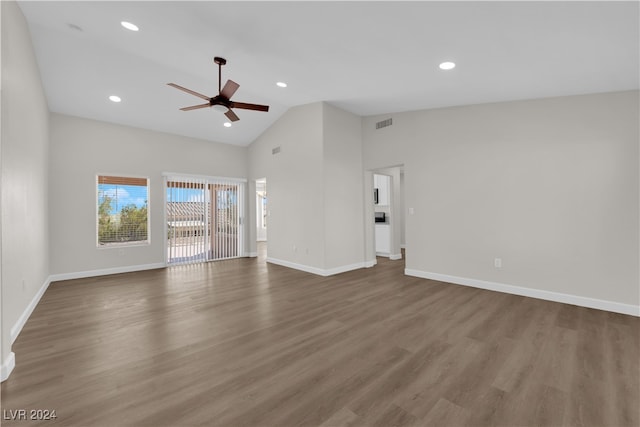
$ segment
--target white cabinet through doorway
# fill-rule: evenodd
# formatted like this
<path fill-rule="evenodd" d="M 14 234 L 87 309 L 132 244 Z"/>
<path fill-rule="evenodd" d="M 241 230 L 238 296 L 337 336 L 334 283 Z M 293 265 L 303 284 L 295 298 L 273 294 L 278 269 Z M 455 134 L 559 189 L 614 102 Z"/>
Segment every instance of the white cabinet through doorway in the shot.
<path fill-rule="evenodd" d="M 375 238 L 376 254 L 383 256 L 389 256 L 390 252 L 391 245 L 390 232 L 390 228 L 389 224 L 375 224 Z"/>
<path fill-rule="evenodd" d="M 390 176 L 374 174 L 374 189 L 378 189 L 378 206 L 388 206 L 390 203 L 390 199 L 389 195 L 390 191 Z"/>

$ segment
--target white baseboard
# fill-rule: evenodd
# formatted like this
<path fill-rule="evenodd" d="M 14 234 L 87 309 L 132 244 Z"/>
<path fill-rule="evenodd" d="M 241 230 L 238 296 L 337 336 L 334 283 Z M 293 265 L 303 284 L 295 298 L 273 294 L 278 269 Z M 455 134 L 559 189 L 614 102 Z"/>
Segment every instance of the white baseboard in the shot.
<path fill-rule="evenodd" d="M 266 262 L 290 268 L 318 275 L 323 275 L 324 270 L 319 268 L 295 263 L 289 261 L 277 259 L 275 258 L 267 257 Z"/>
<path fill-rule="evenodd" d="M 348 265 L 333 268 L 329 269 L 324 269 L 291 262 L 289 261 L 272 258 L 268 257 L 266 261 L 269 263 L 275 264 L 294 269 L 322 276 L 329 276 L 346 272 L 366 267 L 367 262 L 356 263 Z"/>
<path fill-rule="evenodd" d="M 167 267 L 165 263 L 154 263 L 150 264 L 127 266 L 78 272 L 57 274 L 50 275 L 51 282 L 76 279 L 124 273 L 132 272 L 155 269 L 163 268 Z"/>
<path fill-rule="evenodd" d="M 365 262 L 361 262 L 357 263 L 346 265 L 324 270 L 324 276 L 330 276 L 342 273 L 359 269 L 365 268 Z"/>
<path fill-rule="evenodd" d="M 0 368 L 0 382 L 2 382 L 6 380 L 9 376 L 13 370 L 15 366 L 15 354 L 14 352 L 10 352 L 9 356 L 5 362 L 4 360 Z"/>
<path fill-rule="evenodd" d="M 632 305 L 580 296 L 555 292 L 517 286 L 493 282 L 434 273 L 411 269 L 405 269 L 405 274 L 411 276 L 434 280 L 489 290 L 546 300 L 597 309 L 640 317 L 640 306 Z"/>
<path fill-rule="evenodd" d="M 243 256 L 248 257 L 257 257 L 258 255 L 258 253 L 256 252 L 248 252 Z"/>
<path fill-rule="evenodd" d="M 389 258 L 391 260 L 397 260 L 402 259 L 402 254 L 392 254 L 385 252 L 376 252 L 376 256 L 385 257 Z"/>
<path fill-rule="evenodd" d="M 10 331 L 10 341 L 12 345 L 23 328 L 32 313 L 52 281 L 50 275 L 38 291 L 34 296 L 19 318 L 13 326 Z"/>
<path fill-rule="evenodd" d="M 367 261 L 364 262 L 364 268 L 370 268 L 376 265 L 378 260 L 374 259 L 373 260 Z"/>

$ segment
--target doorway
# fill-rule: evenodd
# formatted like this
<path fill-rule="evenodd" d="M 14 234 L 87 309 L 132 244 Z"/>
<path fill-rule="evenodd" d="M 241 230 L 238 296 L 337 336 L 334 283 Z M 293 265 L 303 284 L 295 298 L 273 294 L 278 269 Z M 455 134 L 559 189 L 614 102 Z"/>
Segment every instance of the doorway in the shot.
<path fill-rule="evenodd" d="M 259 258 L 266 258 L 267 244 L 268 205 L 267 188 L 266 178 L 256 179 L 256 234 L 257 250 Z"/>
<path fill-rule="evenodd" d="M 167 264 L 186 264 L 241 257 L 243 239 L 242 220 L 243 216 L 245 183 L 238 180 L 219 178 L 207 178 L 171 175 L 165 177 L 165 204 L 167 247 Z"/>
<path fill-rule="evenodd" d="M 405 256 L 405 227 L 406 221 L 404 203 L 404 165 L 397 165 L 368 171 L 365 175 L 367 182 L 366 188 L 371 192 L 371 196 L 365 197 L 367 218 L 367 258 L 369 265 L 375 265 L 380 257 L 392 260 L 402 260 Z"/>

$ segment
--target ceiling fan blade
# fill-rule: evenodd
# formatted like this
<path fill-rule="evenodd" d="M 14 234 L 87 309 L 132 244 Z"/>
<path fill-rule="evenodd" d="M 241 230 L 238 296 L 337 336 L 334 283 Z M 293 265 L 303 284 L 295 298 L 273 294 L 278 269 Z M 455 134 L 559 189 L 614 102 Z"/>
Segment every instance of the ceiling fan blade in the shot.
<path fill-rule="evenodd" d="M 230 108 L 225 114 L 226 117 L 233 122 L 238 121 L 239 119 L 239 118 Z"/>
<path fill-rule="evenodd" d="M 251 110 L 268 112 L 270 106 L 254 104 L 237 102 L 230 102 L 232 108 L 237 108 Z"/>
<path fill-rule="evenodd" d="M 179 109 L 183 111 L 188 111 L 198 109 L 209 107 L 212 105 L 210 103 L 206 103 L 204 104 L 197 105 L 181 108 Z"/>
<path fill-rule="evenodd" d="M 173 83 L 166 84 L 175 88 L 183 91 L 188 93 L 206 100 L 210 100 L 210 97 L 207 96 L 191 90 Z"/>
<path fill-rule="evenodd" d="M 220 95 L 226 98 L 227 100 L 230 99 L 237 90 L 239 88 L 239 84 L 238 84 L 231 80 L 228 80 L 225 85 L 222 89 L 220 93 Z"/>

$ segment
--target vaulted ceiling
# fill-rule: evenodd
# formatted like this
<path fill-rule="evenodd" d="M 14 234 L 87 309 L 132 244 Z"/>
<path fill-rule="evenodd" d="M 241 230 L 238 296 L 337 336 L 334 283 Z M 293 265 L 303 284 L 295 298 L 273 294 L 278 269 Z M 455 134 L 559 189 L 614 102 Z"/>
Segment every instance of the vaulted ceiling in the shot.
<path fill-rule="evenodd" d="M 323 100 L 360 116 L 439 107 L 633 89 L 639 88 L 639 2 L 389 2 L 182 2 L 104 2 L 19 2 L 29 24 L 50 111 L 238 145 L 248 145 L 292 106 Z M 227 121 L 223 113 L 207 108 L 183 113 L 179 108 L 204 102 L 200 99 L 165 85 L 170 81 L 210 96 L 217 95 L 217 67 L 213 61 L 214 55 L 227 58 L 221 82 L 232 79 L 241 85 L 233 100 L 270 105 L 269 113 L 235 110 L 241 119 L 228 129 L 222 125 Z M 136 33 L 122 28 L 121 21 L 133 22 L 140 28 Z M 456 62 L 454 70 L 444 71 L 437 66 L 444 61 Z M 108 100 L 109 95 L 119 95 L 123 101 L 117 104 Z M 287 89 L 276 86 L 278 81 L 287 82 Z"/>

